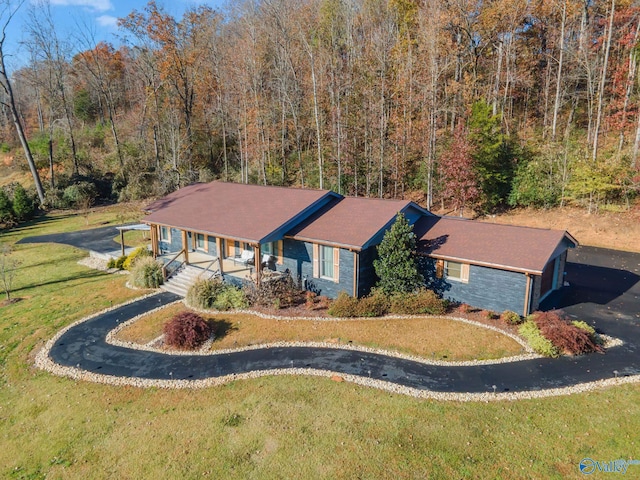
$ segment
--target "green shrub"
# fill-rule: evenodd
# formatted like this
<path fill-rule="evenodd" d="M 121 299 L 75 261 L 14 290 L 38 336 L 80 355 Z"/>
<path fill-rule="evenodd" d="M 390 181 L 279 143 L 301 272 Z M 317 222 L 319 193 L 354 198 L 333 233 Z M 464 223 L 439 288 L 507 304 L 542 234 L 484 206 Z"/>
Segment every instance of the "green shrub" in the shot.
<path fill-rule="evenodd" d="M 162 266 L 153 257 L 145 257 L 139 259 L 132 268 L 131 273 L 131 281 L 134 286 L 141 288 L 158 288 L 163 282 L 163 277 Z"/>
<path fill-rule="evenodd" d="M 210 324 L 200 316 L 192 312 L 180 312 L 165 324 L 163 329 L 165 336 L 165 344 L 178 348 L 193 349 L 201 345 L 211 337 L 212 330 Z"/>
<path fill-rule="evenodd" d="M 126 255 L 118 257 L 115 261 L 114 266 L 120 270 L 124 269 L 124 264 L 127 258 L 127 256 Z"/>
<path fill-rule="evenodd" d="M 32 198 L 20 184 L 17 184 L 14 190 L 12 206 L 14 214 L 17 220 L 22 221 L 31 218 L 35 212 L 35 206 Z"/>
<path fill-rule="evenodd" d="M 214 304 L 219 294 L 223 290 L 224 286 L 222 279 L 199 279 L 191 286 L 187 292 L 186 299 L 187 304 L 195 308 L 210 309 L 214 308 Z"/>
<path fill-rule="evenodd" d="M 232 309 L 241 309 L 249 307 L 249 303 L 244 292 L 233 285 L 224 282 L 220 279 L 202 279 L 196 281 L 189 289 L 187 293 L 186 300 L 187 304 L 195 308 L 208 309 L 212 309 L 224 311 Z"/>
<path fill-rule="evenodd" d="M 77 209 L 83 209 L 91 207 L 98 196 L 98 192 L 95 184 L 87 181 L 82 181 L 77 183 L 76 183 L 69 186 L 64 190 L 63 199 L 69 207 Z"/>
<path fill-rule="evenodd" d="M 515 312 L 507 310 L 505 310 L 500 316 L 500 320 L 507 324 L 512 325 L 518 325 L 522 323 L 524 321 L 520 315 L 519 315 Z"/>
<path fill-rule="evenodd" d="M 570 322 L 575 326 L 587 332 L 592 335 L 595 335 L 595 329 L 584 321 L 579 321 L 573 320 L 575 321 Z"/>
<path fill-rule="evenodd" d="M 11 200 L 6 192 L 2 189 L 0 189 L 0 223 L 12 223 L 14 219 L 14 215 L 13 208 Z"/>
<path fill-rule="evenodd" d="M 372 291 L 370 295 L 361 298 L 357 300 L 356 312 L 356 316 L 361 317 L 377 317 L 385 315 L 389 309 L 389 300 L 382 290 L 377 289 L 377 290 Z"/>
<path fill-rule="evenodd" d="M 135 248 L 132 252 L 130 252 L 122 264 L 122 268 L 126 270 L 130 270 L 135 263 L 138 258 L 147 257 L 151 256 L 153 254 L 144 246 Z"/>
<path fill-rule="evenodd" d="M 64 199 L 64 190 L 56 187 L 57 188 L 48 188 L 45 193 L 45 204 L 49 207 L 55 209 L 63 209 L 68 207 L 68 205 Z"/>
<path fill-rule="evenodd" d="M 447 302 L 439 297 L 434 291 L 424 288 L 412 293 L 397 293 L 392 295 L 390 299 L 390 312 L 396 314 L 423 314 L 440 315 L 446 313 Z"/>
<path fill-rule="evenodd" d="M 527 341 L 533 350 L 541 355 L 555 358 L 560 356 L 560 352 L 558 348 L 554 346 L 552 342 L 543 336 L 535 322 L 532 320 L 527 320 L 519 327 L 518 331 Z"/>
<path fill-rule="evenodd" d="M 109 269 L 116 268 L 116 259 L 112 258 L 110 258 L 107 263 L 107 268 Z"/>
<path fill-rule="evenodd" d="M 331 316 L 344 318 L 347 317 L 354 317 L 358 316 L 358 299 L 351 296 L 342 290 L 336 299 L 331 304 L 327 312 Z"/>
<path fill-rule="evenodd" d="M 242 290 L 230 284 L 224 284 L 222 289 L 219 292 L 213 303 L 213 307 L 218 310 L 223 311 L 234 309 L 242 309 L 247 308 L 249 304 L 245 294 Z"/>

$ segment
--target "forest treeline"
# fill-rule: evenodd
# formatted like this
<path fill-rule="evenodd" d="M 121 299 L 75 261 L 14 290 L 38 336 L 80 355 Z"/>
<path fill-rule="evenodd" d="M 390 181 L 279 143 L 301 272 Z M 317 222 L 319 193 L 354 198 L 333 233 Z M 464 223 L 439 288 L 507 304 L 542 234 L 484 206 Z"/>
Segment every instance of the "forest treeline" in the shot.
<path fill-rule="evenodd" d="M 87 25 L 70 32 L 58 31 L 47 3 L 30 6 L 23 50 L 29 53 L 23 67 L 10 75 L 19 119 L 23 123 L 48 203 L 54 207 L 64 201 L 66 189 L 125 200 L 161 195 L 188 183 L 218 178 L 229 181 L 332 189 L 346 195 L 415 199 L 428 208 L 435 206 L 489 212 L 510 206 L 552 206 L 574 201 L 592 209 L 604 203 L 628 204 L 640 190 L 639 30 L 640 7 L 632 0 L 542 0 L 534 2 L 505 0 L 245 0 L 217 11 L 206 6 L 194 6 L 177 19 L 153 2 L 119 20 L 120 47 L 97 41 Z M 3 148 L 22 153 L 7 100 L 0 121 Z"/>

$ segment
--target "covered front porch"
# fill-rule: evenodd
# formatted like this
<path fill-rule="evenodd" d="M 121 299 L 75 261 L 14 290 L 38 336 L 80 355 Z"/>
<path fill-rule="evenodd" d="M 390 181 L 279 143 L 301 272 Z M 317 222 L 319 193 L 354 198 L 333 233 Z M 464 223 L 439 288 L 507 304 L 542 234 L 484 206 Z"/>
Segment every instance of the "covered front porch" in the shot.
<path fill-rule="evenodd" d="M 158 255 L 155 257 L 164 264 L 163 268 L 165 279 L 170 277 L 184 265 L 202 270 L 202 276 L 206 275 L 213 276 L 219 275 L 235 284 L 239 284 L 247 280 L 256 282 L 257 278 L 255 265 L 242 263 L 231 258 L 226 258 L 220 259 L 218 256 L 199 251 L 187 252 L 186 259 L 184 249 L 183 251 Z"/>

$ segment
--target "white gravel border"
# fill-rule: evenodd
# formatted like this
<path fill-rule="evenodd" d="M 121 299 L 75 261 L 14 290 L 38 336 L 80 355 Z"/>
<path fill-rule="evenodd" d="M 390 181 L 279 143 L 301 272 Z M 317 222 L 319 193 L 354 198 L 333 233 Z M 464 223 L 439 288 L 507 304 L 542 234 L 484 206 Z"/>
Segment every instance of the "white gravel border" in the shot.
<path fill-rule="evenodd" d="M 55 375 L 68 377 L 74 379 L 118 386 L 133 386 L 143 388 L 188 389 L 205 388 L 221 385 L 240 380 L 279 375 L 301 375 L 331 378 L 340 381 L 345 381 L 394 393 L 425 399 L 466 402 L 471 401 L 481 402 L 542 398 L 593 391 L 612 386 L 640 382 L 640 375 L 626 376 L 578 384 L 567 387 L 530 391 L 512 392 L 460 393 L 438 392 L 407 387 L 390 382 L 332 371 L 301 368 L 272 369 L 198 380 L 155 380 L 97 374 L 79 368 L 62 366 L 52 361 L 49 353 L 55 342 L 67 331 L 77 325 L 107 312 L 149 297 L 156 296 L 160 292 L 154 292 L 98 312 L 73 323 L 62 329 L 43 346 L 35 357 L 35 366 Z M 169 351 L 152 347 L 155 340 L 146 345 L 142 345 L 118 341 L 113 338 L 118 331 L 145 316 L 184 301 L 179 300 L 154 309 L 122 323 L 107 335 L 107 342 L 114 345 L 174 355 L 214 355 L 274 347 L 325 347 L 381 354 L 431 365 L 446 366 L 462 366 L 485 365 L 512 362 L 542 357 L 534 353 L 530 353 L 494 360 L 455 362 L 437 361 L 399 353 L 355 345 L 346 345 L 323 342 L 279 342 L 250 346 L 242 348 L 211 351 L 209 342 L 196 352 Z M 336 319 L 325 317 L 281 317 L 248 310 L 226 312 L 219 312 L 225 314 L 251 314 L 267 319 L 283 320 L 326 321 L 342 321 L 354 319 Z M 506 335 L 512 338 L 530 352 L 532 351 L 520 338 L 490 325 L 458 317 L 442 317 L 489 329 Z M 624 344 L 621 340 L 603 335 L 609 348 Z M 382 318 L 397 319 L 409 319 L 413 316 L 390 316 Z"/>

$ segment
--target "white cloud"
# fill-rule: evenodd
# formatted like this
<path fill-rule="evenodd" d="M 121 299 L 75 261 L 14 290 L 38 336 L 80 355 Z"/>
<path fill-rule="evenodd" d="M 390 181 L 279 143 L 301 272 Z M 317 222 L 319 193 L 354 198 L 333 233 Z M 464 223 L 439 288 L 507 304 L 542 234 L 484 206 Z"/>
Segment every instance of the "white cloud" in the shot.
<path fill-rule="evenodd" d="M 110 0 L 51 0 L 51 5 L 64 6 L 73 6 L 84 7 L 93 10 L 101 12 L 105 12 L 114 8 Z"/>
<path fill-rule="evenodd" d="M 97 16 L 96 20 L 99 25 L 103 27 L 113 27 L 113 28 L 117 27 L 117 24 L 118 18 L 113 16 L 107 15 L 102 15 L 98 17 Z"/>

